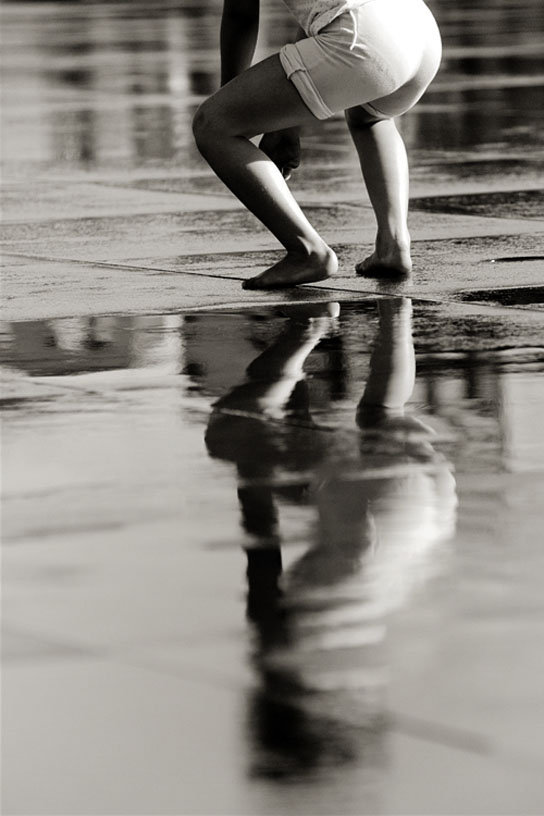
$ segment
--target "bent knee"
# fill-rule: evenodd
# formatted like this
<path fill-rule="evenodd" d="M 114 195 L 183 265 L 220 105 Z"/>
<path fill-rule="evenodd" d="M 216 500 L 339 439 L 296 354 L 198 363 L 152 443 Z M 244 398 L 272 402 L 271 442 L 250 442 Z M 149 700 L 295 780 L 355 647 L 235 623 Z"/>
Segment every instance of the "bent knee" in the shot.
<path fill-rule="evenodd" d="M 209 138 L 215 138 L 218 132 L 219 124 L 213 112 L 213 105 L 209 100 L 205 100 L 198 108 L 193 118 L 192 125 L 192 129 L 195 140 L 198 146 L 204 146 L 207 142 Z"/>
<path fill-rule="evenodd" d="M 213 96 L 203 102 L 197 110 L 193 118 L 192 127 L 194 138 L 199 149 L 205 149 L 207 144 L 217 144 L 218 140 L 224 139 L 227 136 L 233 135 L 231 124 L 226 116 L 221 111 Z"/>

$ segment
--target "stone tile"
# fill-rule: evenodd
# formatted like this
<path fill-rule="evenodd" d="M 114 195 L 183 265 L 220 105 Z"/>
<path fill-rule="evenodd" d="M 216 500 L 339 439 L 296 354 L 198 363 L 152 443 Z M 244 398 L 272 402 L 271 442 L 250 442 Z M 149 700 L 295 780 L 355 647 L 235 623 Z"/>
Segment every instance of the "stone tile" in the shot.
<path fill-rule="evenodd" d="M 199 212 L 174 213 L 89 219 L 59 220 L 29 224 L 6 225 L 4 232 L 5 251 L 58 259 L 134 263 L 136 259 L 151 257 L 158 259 L 184 255 L 240 252 L 240 245 L 247 252 L 278 247 L 273 237 L 248 213 L 240 209 L 229 211 L 210 210 Z M 413 241 L 527 235 L 543 230 L 544 222 L 437 213 L 417 212 L 410 218 Z M 374 219 L 368 207 L 345 205 L 305 208 L 309 219 L 331 245 L 372 243 L 374 239 Z"/>
<path fill-rule="evenodd" d="M 256 686 L 259 681 L 250 665 L 251 642 L 246 623 L 240 617 L 240 627 L 227 632 L 215 633 L 211 637 L 199 639 L 193 638 L 180 639 L 130 648 L 122 647 L 118 652 L 120 659 L 135 665 L 147 668 L 159 673 L 182 678 L 186 675 L 201 678 L 203 682 L 247 691 Z M 243 552 L 236 553 L 233 548 L 232 557 L 237 558 L 243 564 Z"/>
<path fill-rule="evenodd" d="M 2 627 L 2 660 L 3 666 L 21 662 L 28 662 L 33 664 L 37 661 L 65 660 L 69 657 L 81 659 L 84 655 L 88 659 L 88 652 L 83 649 L 61 641 L 57 642 L 45 639 L 35 634 L 29 634 L 28 632 L 14 631 L 6 627 Z"/>
<path fill-rule="evenodd" d="M 6 321 L 102 314 L 130 313 L 172 310 L 236 303 L 241 299 L 241 286 L 236 273 L 230 281 L 227 275 L 210 277 L 172 273 L 172 270 L 160 271 L 125 265 L 95 265 L 91 263 L 30 258 L 14 267 L 8 265 L 4 273 L 2 319 Z M 249 303 L 270 299 L 269 295 L 252 293 L 243 298 Z M 292 294 L 276 294 L 276 300 L 292 299 Z"/>
<path fill-rule="evenodd" d="M 540 189 L 532 190 L 517 190 L 509 191 L 487 192 L 441 195 L 420 198 L 412 201 L 411 206 L 412 211 L 424 210 L 434 212 L 461 213 L 506 218 L 522 219 L 526 218 L 543 220 L 544 216 L 544 191 Z"/>
<path fill-rule="evenodd" d="M 540 282 L 542 261 L 538 254 L 542 236 L 533 233 L 521 235 L 502 234 L 491 237 L 476 236 L 467 238 L 415 239 L 413 244 L 414 272 L 408 281 L 370 278 L 354 275 L 355 264 L 372 251 L 372 244 L 369 237 L 364 245 L 345 243 L 333 244 L 339 257 L 339 270 L 336 275 L 321 284 L 299 287 L 299 291 L 329 287 L 368 292 L 388 292 L 388 287 L 399 288 L 408 293 L 431 292 L 439 296 L 451 290 L 490 285 L 494 287 L 511 285 L 513 281 L 518 285 Z M 200 254 L 170 258 L 155 257 L 132 260 L 135 265 L 150 269 L 181 271 L 191 274 L 207 275 L 212 265 L 222 274 L 242 279 L 275 262 L 281 251 L 254 251 Z M 241 293 L 242 299 L 248 293 Z M 437 267 L 441 273 L 437 277 Z"/>
<path fill-rule="evenodd" d="M 241 746 L 240 696 L 236 691 L 208 686 L 189 678 L 169 677 L 140 669 L 101 660 L 6 668 L 3 673 L 4 720 L 3 725 L 4 807 L 6 812 L 21 814 L 122 814 L 237 813 L 248 813 Z M 213 767 L 213 784 L 201 784 Z M 28 784 L 28 769 L 32 767 L 32 785 Z"/>
<path fill-rule="evenodd" d="M 109 262 L 122 261 L 135 257 L 145 257 L 157 253 L 170 256 L 198 252 L 207 252 L 217 244 L 227 251 L 232 251 L 240 248 L 241 235 L 247 235 L 248 248 L 270 246 L 273 240 L 251 215 L 238 208 L 234 211 L 223 211 L 180 212 L 178 207 L 177 212 L 89 219 L 85 218 L 80 219 L 6 225 L 4 232 L 5 249 L 9 251 L 55 259 L 104 261 Z"/>
<path fill-rule="evenodd" d="M 2 220 L 4 225 L 15 223 L 33 224 L 53 221 L 95 218 L 111 218 L 170 212 L 199 212 L 208 208 L 216 211 L 238 209 L 239 203 L 231 196 L 203 196 L 195 193 L 177 192 L 176 195 L 121 186 L 85 183 L 78 181 L 64 183 L 40 182 L 33 181 L 30 185 L 22 183 L 3 185 L 3 213 Z"/>
<path fill-rule="evenodd" d="M 541 781 L 539 772 L 509 765 L 492 757 L 465 752 L 399 734 L 354 732 L 346 737 L 353 754 L 338 760 L 325 776 L 310 773 L 291 779 L 254 777 L 252 767 L 264 746 L 248 743 L 250 700 L 242 690 L 209 684 L 190 676 L 169 676 L 122 663 L 96 659 L 36 666 L 7 668 L 4 673 L 4 806 L 7 812 L 21 814 L 150 814 L 269 814 L 283 812 L 298 814 L 424 814 L 510 814 L 516 812 L 538 815 L 541 803 Z M 33 785 L 28 785 L 28 767 L 33 769 Z M 214 770 L 211 784 L 202 784 L 202 779 L 210 779 L 210 767 Z M 24 745 L 25 763 L 19 761 Z M 422 783 L 421 767 L 427 769 Z"/>
<path fill-rule="evenodd" d="M 72 644 L 81 649 L 106 650 L 115 654 L 119 649 L 171 648 L 172 652 L 226 638 L 229 642 L 244 627 L 244 559 L 236 532 L 238 517 L 235 493 L 232 489 L 232 505 L 215 502 L 215 512 L 220 513 L 227 531 L 222 536 L 213 515 L 214 507 L 186 490 L 184 501 L 197 506 L 195 512 L 180 512 L 179 518 L 169 518 L 176 496 L 158 500 L 163 491 L 154 494 L 153 511 L 162 518 L 154 522 L 149 520 L 150 508 L 135 509 L 134 505 L 141 496 L 135 496 L 131 511 L 132 522 L 115 517 L 98 490 L 87 489 L 79 491 L 56 490 L 57 499 L 48 501 L 50 514 L 69 500 L 78 519 L 59 518 L 40 534 L 13 540 L 4 557 L 3 597 L 5 626 L 11 629 L 30 633 L 49 641 Z M 90 518 L 79 498 L 85 496 L 87 504 L 92 493 L 99 495 L 94 504 L 96 518 Z M 31 505 L 35 519 L 27 526 L 36 528 L 39 522 L 40 500 L 33 499 Z M 180 482 L 177 495 L 185 495 Z M 120 496 L 114 503 L 118 506 L 124 502 Z M 123 517 L 130 511 L 125 506 Z"/>
<path fill-rule="evenodd" d="M 537 232 L 522 234 L 499 234 L 492 236 L 483 236 L 448 238 L 441 240 L 416 239 L 413 244 L 414 269 L 411 277 L 405 280 L 374 279 L 354 275 L 351 271 L 366 253 L 345 245 L 339 248 L 340 271 L 335 278 L 322 284 L 313 284 L 312 289 L 331 285 L 349 291 L 372 291 L 385 294 L 404 293 L 408 295 L 434 297 L 451 297 L 457 292 L 488 288 L 493 289 L 515 285 L 521 287 L 541 284 L 542 268 L 541 250 L 544 233 Z"/>
<path fill-rule="evenodd" d="M 0 368 L 1 395 L 0 402 L 4 410 L 17 410 L 21 407 L 29 407 L 30 403 L 36 408 L 44 402 L 48 402 L 54 399 L 64 397 L 66 393 L 66 388 L 46 382 L 38 382 L 30 380 L 26 377 L 7 368 Z"/>
<path fill-rule="evenodd" d="M 480 746 L 502 762 L 525 769 L 538 769 L 544 760 L 544 751 L 540 735 L 542 718 L 541 695 L 541 656 L 544 645 L 543 606 L 539 584 L 544 565 L 539 543 L 538 500 L 544 486 L 543 471 L 535 469 L 536 461 L 523 452 L 523 441 L 518 439 L 519 461 L 513 468 L 518 475 L 502 474 L 493 490 L 489 480 L 459 472 L 456 484 L 459 498 L 456 549 L 445 555 L 442 574 L 416 598 L 409 615 L 396 617 L 391 626 L 392 683 L 389 696 L 391 708 L 409 728 L 432 723 L 459 736 L 459 746 L 463 748 L 463 735 L 480 735 Z M 517 394 L 518 410 L 527 411 L 527 393 L 523 387 Z M 517 396 L 507 388 L 505 396 L 510 411 Z M 501 496 L 508 496 L 508 510 L 501 505 Z M 533 419 L 526 413 L 523 421 L 528 425 Z"/>
<path fill-rule="evenodd" d="M 537 816 L 542 808 L 542 789 L 537 768 L 528 769 L 497 760 L 493 756 L 485 757 L 416 741 L 398 735 L 391 743 L 392 784 L 386 787 L 384 812 L 390 814 L 404 813 L 413 816 L 432 816 L 455 813 L 464 816 L 471 816 L 475 813 L 490 815 L 521 813 Z M 425 782 L 416 781 L 423 766 L 425 770 Z"/>

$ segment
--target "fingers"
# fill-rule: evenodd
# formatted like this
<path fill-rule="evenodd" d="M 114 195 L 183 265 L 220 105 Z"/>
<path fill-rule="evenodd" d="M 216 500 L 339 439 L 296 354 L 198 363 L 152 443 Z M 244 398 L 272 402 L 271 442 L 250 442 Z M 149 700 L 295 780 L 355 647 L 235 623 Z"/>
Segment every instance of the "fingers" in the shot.
<path fill-rule="evenodd" d="M 292 175 L 293 170 L 297 169 L 300 163 L 297 157 L 286 161 L 281 161 L 276 162 L 285 180 L 289 180 Z"/>
<path fill-rule="evenodd" d="M 292 164 L 277 164 L 285 180 L 289 180 L 291 178 L 293 170 L 298 167 L 298 163 L 294 165 Z"/>
<path fill-rule="evenodd" d="M 293 171 L 299 166 L 300 160 L 299 156 L 300 150 L 299 145 L 298 134 L 287 131 L 265 134 L 261 139 L 259 146 L 262 151 L 274 162 L 280 171 L 284 179 L 287 180 L 291 177 Z"/>

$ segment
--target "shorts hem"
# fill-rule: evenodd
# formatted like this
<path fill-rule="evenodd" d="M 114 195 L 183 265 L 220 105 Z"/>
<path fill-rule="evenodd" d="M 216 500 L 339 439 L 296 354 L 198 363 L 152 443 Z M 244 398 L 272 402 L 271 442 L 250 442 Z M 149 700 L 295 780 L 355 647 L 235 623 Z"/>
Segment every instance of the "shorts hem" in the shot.
<path fill-rule="evenodd" d="M 376 108 L 370 103 L 361 103 L 359 106 L 376 119 L 379 120 L 385 120 L 390 119 L 395 117 L 392 115 L 383 113 Z"/>
<path fill-rule="evenodd" d="M 319 120 L 323 120 L 331 117 L 335 114 L 326 104 L 318 90 L 311 76 L 305 67 L 296 44 L 291 43 L 283 47 L 279 53 L 280 61 L 285 72 L 288 80 L 290 80 L 298 92 L 303 102 L 313 115 Z"/>

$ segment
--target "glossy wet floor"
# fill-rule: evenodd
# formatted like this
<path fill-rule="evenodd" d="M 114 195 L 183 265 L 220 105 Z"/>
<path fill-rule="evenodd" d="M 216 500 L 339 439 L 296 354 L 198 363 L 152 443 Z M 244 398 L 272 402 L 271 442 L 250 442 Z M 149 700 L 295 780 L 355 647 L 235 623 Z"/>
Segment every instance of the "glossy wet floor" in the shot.
<path fill-rule="evenodd" d="M 2 336 L 5 368 L 4 741 L 5 813 L 416 814 L 541 812 L 542 612 L 542 530 L 544 357 L 542 312 L 474 304 L 447 305 L 386 296 L 353 302 L 134 317 L 104 317 L 5 324 Z"/>

